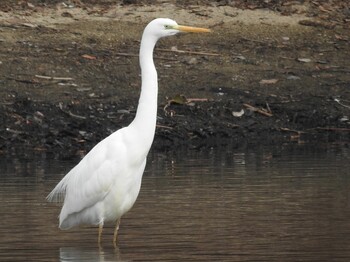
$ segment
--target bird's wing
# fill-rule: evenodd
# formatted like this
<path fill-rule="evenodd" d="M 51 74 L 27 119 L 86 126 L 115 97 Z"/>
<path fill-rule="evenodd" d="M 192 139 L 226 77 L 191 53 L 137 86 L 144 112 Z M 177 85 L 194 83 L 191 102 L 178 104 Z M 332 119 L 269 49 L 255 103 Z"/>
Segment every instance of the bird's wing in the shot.
<path fill-rule="evenodd" d="M 113 184 L 117 174 L 121 172 L 124 166 L 123 161 L 125 146 L 120 142 L 121 140 L 116 132 L 114 134 L 101 141 L 66 175 L 47 197 L 48 201 L 62 201 L 64 197 L 64 211 L 65 215 L 77 212 L 89 207 L 104 199 Z"/>

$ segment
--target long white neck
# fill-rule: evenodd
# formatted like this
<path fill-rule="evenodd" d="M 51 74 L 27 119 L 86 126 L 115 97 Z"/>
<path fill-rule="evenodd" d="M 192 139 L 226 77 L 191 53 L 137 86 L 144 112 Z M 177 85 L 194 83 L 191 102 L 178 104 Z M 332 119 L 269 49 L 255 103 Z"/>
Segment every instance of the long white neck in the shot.
<path fill-rule="evenodd" d="M 141 92 L 135 118 L 129 127 L 132 127 L 137 134 L 139 139 L 146 147 L 150 148 L 153 141 L 156 126 L 157 110 L 158 82 L 157 77 L 157 72 L 153 60 L 153 51 L 156 43 L 158 39 L 147 33 L 147 31 L 145 30 L 142 37 L 139 57 L 140 61 L 141 73 L 142 84 L 141 88 Z"/>

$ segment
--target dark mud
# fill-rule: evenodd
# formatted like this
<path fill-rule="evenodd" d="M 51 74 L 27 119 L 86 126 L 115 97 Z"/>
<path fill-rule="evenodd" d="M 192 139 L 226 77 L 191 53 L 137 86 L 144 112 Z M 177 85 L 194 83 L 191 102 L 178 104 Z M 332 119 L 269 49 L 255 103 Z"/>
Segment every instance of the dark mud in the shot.
<path fill-rule="evenodd" d="M 298 17 L 299 22 L 290 24 L 283 19 L 309 7 L 305 3 L 296 6 L 285 5 L 272 1 L 274 5 L 269 8 L 283 14 L 282 21 L 261 19 L 260 23 L 242 20 L 224 21 L 212 11 L 178 3 L 177 12 L 185 9 L 197 18 L 195 25 L 204 25 L 213 29 L 214 34 L 202 36 L 187 35 L 164 40 L 158 44 L 155 56 L 160 81 L 158 119 L 154 149 L 166 150 L 182 146 L 193 148 L 224 146 L 240 147 L 266 145 L 280 145 L 286 143 L 309 143 L 330 142 L 350 144 L 350 58 L 348 19 L 346 12 L 335 8 L 329 11 L 339 15 L 332 21 L 323 16 L 325 5 L 318 6 L 317 20 L 306 20 L 316 8 L 305 10 L 305 19 Z M 132 121 L 136 109 L 140 83 L 137 57 L 140 35 L 149 15 L 148 11 L 135 11 L 135 20 L 129 19 L 137 5 L 119 6 L 118 13 L 123 7 L 129 18 L 112 19 L 96 18 L 96 7 L 87 6 L 63 10 L 55 6 L 43 7 L 37 2 L 23 2 L 23 10 L 16 5 L 2 3 L 2 7 L 11 18 L 5 17 L 1 20 L 0 75 L 0 149 L 4 154 L 26 149 L 68 155 L 87 151 L 103 138 Z M 257 9 L 260 16 L 260 6 L 249 1 L 240 8 Z M 158 4 L 154 17 L 162 12 L 163 4 Z M 110 2 L 97 10 L 107 12 Z M 234 17 L 236 13 L 229 13 L 226 8 L 226 17 Z M 81 17 L 78 10 L 85 10 L 86 15 Z"/>

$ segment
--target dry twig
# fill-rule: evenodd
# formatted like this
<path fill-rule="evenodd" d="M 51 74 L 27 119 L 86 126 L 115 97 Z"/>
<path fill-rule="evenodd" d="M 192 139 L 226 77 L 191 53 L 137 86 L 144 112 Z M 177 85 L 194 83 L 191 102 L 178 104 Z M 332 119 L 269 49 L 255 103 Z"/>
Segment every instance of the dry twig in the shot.
<path fill-rule="evenodd" d="M 253 106 L 248 104 L 244 104 L 242 105 L 249 109 L 253 111 L 263 115 L 269 117 L 273 116 L 273 114 L 266 111 Z"/>
<path fill-rule="evenodd" d="M 39 75 L 35 75 L 36 78 L 44 79 L 49 80 L 53 80 L 68 81 L 73 80 L 73 78 L 69 77 L 54 77 Z"/>
<path fill-rule="evenodd" d="M 187 54 L 196 55 L 214 56 L 219 56 L 219 54 L 215 53 L 202 52 L 194 51 L 190 51 L 174 49 L 158 49 L 160 48 L 156 49 L 159 51 L 166 52 L 171 52 Z"/>

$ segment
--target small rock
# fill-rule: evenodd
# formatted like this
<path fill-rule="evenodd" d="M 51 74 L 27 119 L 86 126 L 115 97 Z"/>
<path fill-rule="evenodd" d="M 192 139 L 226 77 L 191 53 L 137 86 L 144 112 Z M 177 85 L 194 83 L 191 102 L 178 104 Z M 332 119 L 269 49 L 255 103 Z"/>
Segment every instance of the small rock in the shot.
<path fill-rule="evenodd" d="M 243 116 L 245 112 L 244 109 L 239 110 L 241 111 L 235 112 L 233 110 L 232 115 L 235 117 L 242 117 Z"/>
<path fill-rule="evenodd" d="M 234 59 L 237 60 L 247 60 L 245 59 L 247 58 L 242 55 L 241 55 L 234 56 Z"/>
<path fill-rule="evenodd" d="M 197 59 L 193 57 L 194 58 L 191 58 L 188 62 L 189 65 L 193 65 L 198 63 L 198 60 Z"/>
<path fill-rule="evenodd" d="M 350 119 L 346 116 L 344 116 L 340 118 L 339 121 L 342 122 L 348 122 L 349 120 Z"/>
<path fill-rule="evenodd" d="M 307 58 L 298 58 L 297 61 L 305 63 L 308 63 L 312 61 L 311 59 Z"/>
<path fill-rule="evenodd" d="M 263 85 L 272 84 L 274 84 L 278 82 L 278 79 L 262 79 L 259 83 Z"/>
<path fill-rule="evenodd" d="M 116 111 L 118 112 L 116 113 L 121 114 L 130 114 L 130 111 L 125 109 L 121 109 Z"/>
<path fill-rule="evenodd" d="M 28 7 L 33 9 L 34 8 L 36 7 L 31 3 L 28 2 L 27 5 Z"/>
<path fill-rule="evenodd" d="M 60 15 L 63 17 L 73 18 L 73 15 L 71 13 L 67 12 L 64 12 Z"/>
<path fill-rule="evenodd" d="M 298 80 L 302 79 L 298 76 L 291 75 L 287 76 L 287 80 Z"/>

